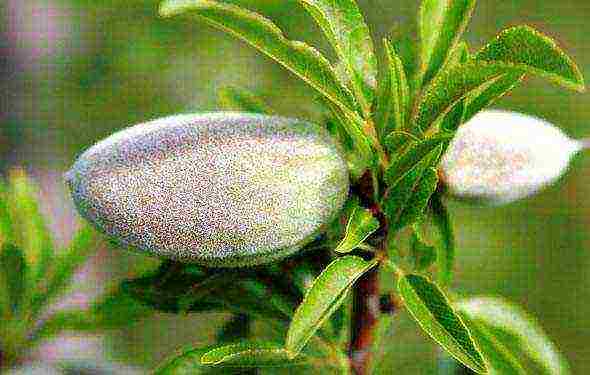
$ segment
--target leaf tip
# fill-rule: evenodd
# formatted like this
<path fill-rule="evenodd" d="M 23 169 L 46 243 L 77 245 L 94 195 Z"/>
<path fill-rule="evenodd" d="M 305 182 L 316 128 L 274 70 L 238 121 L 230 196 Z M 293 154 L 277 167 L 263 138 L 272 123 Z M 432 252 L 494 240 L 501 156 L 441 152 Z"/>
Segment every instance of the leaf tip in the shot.
<path fill-rule="evenodd" d="M 161 2 L 158 9 L 158 13 L 160 17 L 166 18 L 170 17 L 174 15 L 174 8 L 172 5 L 171 1 L 167 0 Z"/>
<path fill-rule="evenodd" d="M 216 349 L 212 349 L 201 356 L 200 361 L 201 365 L 208 366 L 216 365 L 223 361 L 220 361 L 219 359 L 212 355 L 212 353 L 215 353 Z"/>
<path fill-rule="evenodd" d="M 298 353 L 293 351 L 289 348 L 287 348 L 289 347 L 285 348 L 285 352 L 289 360 L 293 360 L 297 357 Z"/>
<path fill-rule="evenodd" d="M 581 72 L 578 71 L 577 82 L 573 85 L 573 89 L 578 92 L 580 93 L 584 93 L 587 92 L 587 89 L 585 85 L 584 79 L 581 73 Z"/>
<path fill-rule="evenodd" d="M 160 3 L 158 11 L 159 15 L 164 18 L 168 18 L 179 14 L 187 10 L 191 6 L 195 6 L 202 2 L 202 0 L 165 0 Z"/>

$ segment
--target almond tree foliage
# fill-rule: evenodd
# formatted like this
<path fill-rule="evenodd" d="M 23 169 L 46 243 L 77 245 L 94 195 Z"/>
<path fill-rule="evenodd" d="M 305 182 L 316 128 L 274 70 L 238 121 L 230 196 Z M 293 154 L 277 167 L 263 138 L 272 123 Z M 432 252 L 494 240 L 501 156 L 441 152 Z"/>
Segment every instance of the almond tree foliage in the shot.
<path fill-rule="evenodd" d="M 439 160 L 459 126 L 509 92 L 529 74 L 543 77 L 558 85 L 582 92 L 585 86 L 580 71 L 551 38 L 528 26 L 508 27 L 483 47 L 471 49 L 461 38 L 474 9 L 476 0 L 422 0 L 417 22 L 418 35 L 404 35 L 374 43 L 355 0 L 298 0 L 303 11 L 309 12 L 333 48 L 338 61 L 332 62 L 307 43 L 289 40 L 271 20 L 234 4 L 209 0 L 165 0 L 159 9 L 162 17 L 182 15 L 225 31 L 267 55 L 314 89 L 323 111 L 324 124 L 344 148 L 352 180 L 351 195 L 339 218 L 300 253 L 276 264 L 240 269 L 216 269 L 165 260 L 157 270 L 119 284 L 89 310 L 61 312 L 43 317 L 44 308 L 58 297 L 99 240 L 91 229 L 83 228 L 67 250 L 56 252 L 38 209 L 32 185 L 21 171 L 12 174 L 0 192 L 0 362 L 4 367 L 16 363 L 23 350 L 66 329 L 89 331 L 121 327 L 157 311 L 170 313 L 231 312 L 233 317 L 220 329 L 215 346 L 185 347 L 156 368 L 155 374 L 280 373 L 371 373 L 381 359 L 375 354 L 398 310 L 406 308 L 421 329 L 454 359 L 445 371 L 456 373 L 466 370 L 481 374 L 569 374 L 569 367 L 561 354 L 532 317 L 504 299 L 487 297 L 460 297 L 452 292 L 455 245 L 451 215 L 445 206 L 437 172 Z M 255 94 L 241 88 L 227 87 L 218 94 L 221 108 L 269 114 L 277 113 Z M 397 295 L 389 300 L 379 295 L 378 278 L 381 272 L 393 273 L 397 281 Z M 254 337 L 249 326 L 256 320 L 269 327 L 270 337 Z"/>

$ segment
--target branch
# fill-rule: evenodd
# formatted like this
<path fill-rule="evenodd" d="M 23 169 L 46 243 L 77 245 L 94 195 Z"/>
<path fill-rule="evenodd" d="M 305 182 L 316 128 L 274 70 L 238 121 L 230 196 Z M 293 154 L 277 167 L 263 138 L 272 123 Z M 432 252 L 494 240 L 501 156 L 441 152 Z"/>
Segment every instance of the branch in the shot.
<path fill-rule="evenodd" d="M 368 374 L 372 352 L 371 354 L 372 345 L 380 312 L 380 305 L 378 267 L 375 267 L 360 278 L 354 286 L 353 296 L 352 326 L 349 353 L 351 364 L 354 374 L 359 375 L 363 375 Z"/>
<path fill-rule="evenodd" d="M 365 375 L 369 373 L 371 366 L 372 352 L 380 311 L 379 276 L 379 267 L 374 267 L 360 278 L 355 284 L 353 290 L 353 302 L 351 322 L 351 338 L 349 346 L 349 354 L 352 371 L 356 375 Z M 387 235 L 388 223 L 373 195 L 375 188 L 371 174 L 367 171 L 359 180 L 352 190 L 360 197 L 361 204 L 369 209 L 380 222 L 380 229 L 374 233 L 370 242 L 381 250 L 384 246 Z"/>

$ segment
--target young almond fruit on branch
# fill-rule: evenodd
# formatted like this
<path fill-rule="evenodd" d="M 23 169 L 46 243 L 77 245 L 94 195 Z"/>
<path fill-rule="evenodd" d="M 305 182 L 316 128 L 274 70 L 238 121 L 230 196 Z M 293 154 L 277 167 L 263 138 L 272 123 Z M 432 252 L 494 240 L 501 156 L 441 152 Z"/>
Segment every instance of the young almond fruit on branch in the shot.
<path fill-rule="evenodd" d="M 318 125 L 296 119 L 247 113 L 218 112 L 214 113 L 180 115 L 158 119 L 123 130 L 96 144 L 80 156 L 66 176 L 75 203 L 82 216 L 123 246 L 166 258 L 218 267 L 234 267 L 267 263 L 295 252 L 315 237 L 342 207 L 348 195 L 349 185 L 347 165 L 329 133 Z"/>
<path fill-rule="evenodd" d="M 589 146 L 587 141 L 573 140 L 553 125 L 539 118 L 514 112 L 498 110 L 486 110 L 479 113 L 466 123 L 460 127 L 442 159 L 440 170 L 441 179 L 449 195 L 458 199 L 486 205 L 503 205 L 531 195 L 555 181 L 565 172 L 571 159 L 575 154 Z"/>

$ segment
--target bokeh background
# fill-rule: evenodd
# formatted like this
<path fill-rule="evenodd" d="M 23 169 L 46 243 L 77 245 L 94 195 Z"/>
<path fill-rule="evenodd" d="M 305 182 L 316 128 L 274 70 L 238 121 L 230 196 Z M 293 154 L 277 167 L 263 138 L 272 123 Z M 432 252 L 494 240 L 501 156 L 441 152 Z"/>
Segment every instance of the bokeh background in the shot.
<path fill-rule="evenodd" d="M 227 85 L 237 85 L 259 92 L 280 114 L 313 119 L 317 114 L 312 90 L 276 64 L 244 44 L 201 23 L 186 18 L 164 19 L 157 18 L 157 0 L 1 0 L 0 54 L 0 170 L 23 165 L 41 186 L 44 210 L 50 216 L 57 240 L 66 243 L 78 224 L 60 176 L 80 152 L 98 140 L 130 124 L 178 112 L 216 110 L 216 90 Z M 502 208 L 482 209 L 452 203 L 459 248 L 456 290 L 472 294 L 504 295 L 533 313 L 569 359 L 575 374 L 590 373 L 590 194 L 590 152 L 577 157 L 568 173 L 560 182 L 532 198 Z M 100 337 L 64 336 L 61 343 L 48 343 L 39 355 L 45 360 L 85 356 L 100 356 L 128 366 L 150 369 L 179 347 L 191 343 L 207 343 L 225 315 L 177 316 L 161 314 Z M 590 2 L 586 0 L 480 0 L 466 37 L 473 50 L 483 44 L 504 27 L 527 23 L 556 38 L 579 65 L 587 79 L 590 75 Z M 574 137 L 590 137 L 590 94 L 571 93 L 537 79 L 530 79 L 496 106 L 545 117 Z M 438 350 L 402 313 L 390 332 L 380 373 L 435 374 Z M 78 280 L 69 304 L 85 304 L 109 280 L 125 277 L 155 264 L 154 260 L 131 254 L 101 250 Z M 334 57 L 311 18 L 292 0 L 244 0 L 236 2 L 270 16 L 292 38 L 313 43 L 329 56 Z M 398 25 L 414 22 L 418 0 L 359 0 L 376 41 L 380 40 Z"/>

